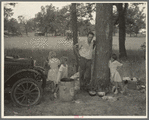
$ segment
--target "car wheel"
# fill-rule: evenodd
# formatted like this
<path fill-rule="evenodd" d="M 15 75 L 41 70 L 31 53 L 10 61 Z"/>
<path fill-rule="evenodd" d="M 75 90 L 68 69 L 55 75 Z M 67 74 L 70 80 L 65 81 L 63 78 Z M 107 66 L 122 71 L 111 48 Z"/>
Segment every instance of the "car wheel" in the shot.
<path fill-rule="evenodd" d="M 31 106 L 39 103 L 42 97 L 42 89 L 40 85 L 35 80 L 31 78 L 24 78 L 20 80 L 15 83 L 12 88 L 11 97 L 13 101 L 16 105 L 23 106 Z"/>

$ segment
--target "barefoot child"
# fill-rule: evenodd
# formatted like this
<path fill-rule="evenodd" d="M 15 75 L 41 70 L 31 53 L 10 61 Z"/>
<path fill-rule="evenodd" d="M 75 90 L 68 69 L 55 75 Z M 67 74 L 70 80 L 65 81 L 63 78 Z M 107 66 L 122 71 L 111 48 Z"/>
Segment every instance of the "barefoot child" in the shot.
<path fill-rule="evenodd" d="M 117 67 L 124 65 L 122 64 L 117 61 L 117 57 L 116 54 L 112 54 L 111 59 L 109 62 L 110 74 L 111 74 L 110 79 L 111 77 L 111 81 L 114 85 L 112 89 L 112 93 L 113 91 L 115 95 L 116 94 L 118 93 L 118 86 L 120 86 L 122 90 L 121 93 L 125 92 L 124 91 L 122 80 L 120 75 L 118 71 L 117 72 Z M 115 93 L 114 91 L 115 89 Z"/>

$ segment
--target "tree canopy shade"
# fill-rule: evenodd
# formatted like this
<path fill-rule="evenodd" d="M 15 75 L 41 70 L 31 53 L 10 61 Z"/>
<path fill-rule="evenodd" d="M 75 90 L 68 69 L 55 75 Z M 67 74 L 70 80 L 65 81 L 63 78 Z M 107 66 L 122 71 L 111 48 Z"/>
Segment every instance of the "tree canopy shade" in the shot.
<path fill-rule="evenodd" d="M 109 83 L 110 78 L 110 74 L 108 64 L 112 50 L 112 26 L 113 28 L 112 19 L 112 3 L 97 3 L 96 6 L 96 42 L 95 57 L 94 62 L 93 77 L 92 82 L 91 82 L 93 87 L 97 90 L 101 91 L 105 91 L 108 86 L 110 82 Z"/>

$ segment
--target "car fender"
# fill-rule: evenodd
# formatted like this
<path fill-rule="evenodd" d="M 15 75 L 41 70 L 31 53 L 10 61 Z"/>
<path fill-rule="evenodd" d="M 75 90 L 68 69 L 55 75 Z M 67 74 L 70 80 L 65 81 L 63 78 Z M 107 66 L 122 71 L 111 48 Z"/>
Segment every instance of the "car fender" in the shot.
<path fill-rule="evenodd" d="M 45 73 L 45 69 L 43 67 L 39 66 L 34 66 L 34 68 L 33 69 L 38 71 L 38 73 L 39 71 L 42 76 L 43 80 L 42 88 L 43 86 L 43 89 L 46 85 L 46 77 L 47 77 Z"/>
<path fill-rule="evenodd" d="M 22 73 L 26 73 L 28 72 L 38 74 L 42 74 L 36 70 L 32 69 L 23 69 L 19 71 L 18 71 L 10 76 L 5 82 L 4 85 L 5 83 L 5 87 L 8 85 L 13 86 L 13 84 L 21 78 L 21 76 L 19 79 L 18 76 L 19 75 Z M 23 74 L 22 74 L 22 75 L 23 75 Z M 23 78 L 23 76 L 22 77 Z"/>
<path fill-rule="evenodd" d="M 34 68 L 34 70 L 38 70 L 42 72 L 45 72 L 45 69 L 43 67 L 39 66 L 34 66 L 33 70 Z"/>

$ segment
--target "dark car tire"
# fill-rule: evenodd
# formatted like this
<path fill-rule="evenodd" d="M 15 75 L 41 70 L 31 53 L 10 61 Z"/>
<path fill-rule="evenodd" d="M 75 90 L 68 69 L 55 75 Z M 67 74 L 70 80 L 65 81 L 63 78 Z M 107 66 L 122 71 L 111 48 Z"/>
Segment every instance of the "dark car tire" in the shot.
<path fill-rule="evenodd" d="M 43 92 L 42 88 L 41 87 L 34 79 L 30 78 L 25 78 L 21 79 L 14 84 L 12 88 L 11 94 L 11 98 L 16 105 L 21 106 L 30 106 L 38 104 L 41 100 Z"/>

